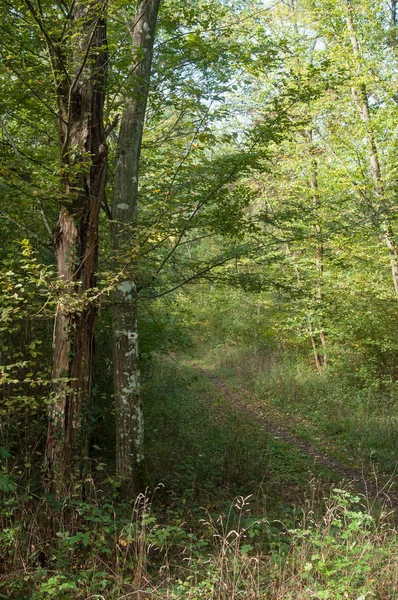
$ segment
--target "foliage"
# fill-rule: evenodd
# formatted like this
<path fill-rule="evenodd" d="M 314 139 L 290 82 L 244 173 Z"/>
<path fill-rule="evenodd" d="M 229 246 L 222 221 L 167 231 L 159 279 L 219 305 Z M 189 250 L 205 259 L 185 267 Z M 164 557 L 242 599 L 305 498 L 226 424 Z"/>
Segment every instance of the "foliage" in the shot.
<path fill-rule="evenodd" d="M 382 491 L 395 486 L 398 442 L 397 402 L 398 368 L 395 267 L 398 273 L 397 216 L 397 5 L 379 0 L 295 0 L 271 3 L 258 0 L 162 0 L 142 145 L 137 223 L 126 224 L 126 241 L 116 251 L 110 241 L 112 206 L 120 115 L 136 87 L 135 70 L 143 56 L 132 45 L 130 31 L 136 3 L 112 0 L 107 5 L 109 60 L 104 121 L 109 165 L 100 221 L 99 266 L 86 294 L 57 279 L 54 242 L 65 177 L 84 173 L 88 163 L 80 156 L 77 174 L 61 169 L 56 95 L 60 74 L 50 67 L 52 52 L 70 70 L 81 24 L 72 22 L 70 2 L 0 1 L 2 16 L 0 91 L 0 237 L 0 523 L 1 597 L 40 599 L 148 597 L 178 599 L 276 598 L 345 600 L 391 599 L 398 587 L 396 534 L 382 507 L 339 487 L 328 493 L 337 476 L 266 433 L 251 418 L 236 411 L 197 370 L 199 363 L 228 378 L 231 387 L 244 393 L 255 409 L 276 417 L 286 430 L 319 446 L 347 466 L 373 472 Z M 44 494 L 42 475 L 48 412 L 58 380 L 51 381 L 53 316 L 57 305 L 77 316 L 90 304 L 97 309 L 92 405 L 87 408 L 88 460 L 78 486 L 84 496 L 63 501 Z M 145 448 L 148 491 L 126 503 L 119 500 L 120 483 L 115 476 L 115 415 L 112 379 L 113 342 L 110 316 L 115 286 L 128 276 L 138 283 L 138 318 L 146 435 Z"/>
<path fill-rule="evenodd" d="M 5 493 L 14 490 L 14 483 L 7 471 L 17 478 L 20 484 L 35 485 L 32 469 L 38 465 L 42 455 L 41 446 L 45 420 L 45 413 L 49 398 L 50 381 L 49 364 L 51 353 L 51 324 L 54 301 L 54 292 L 51 282 L 51 270 L 40 263 L 26 238 L 16 245 L 16 251 L 11 253 L 3 262 L 0 274 L 0 303 L 1 307 L 0 322 L 0 354 L 2 365 L 0 369 L 0 383 L 1 405 L 0 411 L 3 452 L 0 457 L 4 462 L 0 478 L 0 486 Z"/>

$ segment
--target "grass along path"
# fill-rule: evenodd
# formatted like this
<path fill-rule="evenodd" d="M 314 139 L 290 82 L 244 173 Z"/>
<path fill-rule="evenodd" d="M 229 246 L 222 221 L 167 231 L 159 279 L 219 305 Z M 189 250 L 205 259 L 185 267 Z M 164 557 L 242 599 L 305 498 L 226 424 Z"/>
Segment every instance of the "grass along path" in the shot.
<path fill-rule="evenodd" d="M 231 391 L 223 378 L 196 363 L 191 363 L 205 376 L 210 379 L 227 400 L 233 404 L 235 408 L 242 412 L 261 425 L 268 434 L 279 440 L 288 444 L 318 464 L 329 469 L 340 476 L 347 482 L 353 486 L 362 494 L 371 499 L 391 507 L 397 516 L 398 502 L 398 494 L 391 490 L 391 482 L 380 486 L 376 477 L 372 477 L 361 468 L 352 466 L 348 467 L 329 455 L 324 450 L 288 431 L 285 424 L 286 418 L 276 418 L 277 411 L 262 398 L 261 406 L 255 406 L 246 399 L 243 394 Z"/>

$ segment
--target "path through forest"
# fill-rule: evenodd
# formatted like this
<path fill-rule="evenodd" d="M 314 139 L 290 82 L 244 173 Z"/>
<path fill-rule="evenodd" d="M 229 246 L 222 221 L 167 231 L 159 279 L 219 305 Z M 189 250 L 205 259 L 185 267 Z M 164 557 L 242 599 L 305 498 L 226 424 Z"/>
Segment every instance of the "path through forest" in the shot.
<path fill-rule="evenodd" d="M 372 477 L 359 468 L 344 465 L 324 452 L 314 445 L 287 431 L 285 427 L 275 419 L 273 413 L 266 415 L 261 409 L 250 404 L 242 394 L 231 391 L 223 378 L 218 376 L 196 363 L 190 363 L 204 375 L 211 380 L 227 401 L 231 403 L 237 410 L 245 414 L 261 425 L 265 432 L 277 439 L 290 445 L 315 462 L 329 469 L 343 478 L 348 483 L 371 500 L 376 500 L 394 510 L 398 516 L 398 494 L 391 490 L 391 481 L 381 485 L 376 476 Z"/>

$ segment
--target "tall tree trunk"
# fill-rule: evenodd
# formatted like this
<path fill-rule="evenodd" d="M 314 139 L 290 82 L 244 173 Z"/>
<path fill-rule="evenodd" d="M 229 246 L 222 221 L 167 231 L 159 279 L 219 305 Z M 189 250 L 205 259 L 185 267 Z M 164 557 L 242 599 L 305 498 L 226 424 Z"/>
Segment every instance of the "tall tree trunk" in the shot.
<path fill-rule="evenodd" d="M 141 0 L 138 5 L 134 21 L 130 33 L 132 38 L 134 57 L 133 75 L 134 79 L 131 95 L 127 98 L 121 121 L 115 173 L 112 236 L 114 252 L 121 254 L 129 248 L 131 252 L 137 242 L 136 230 L 137 222 L 139 163 L 144 123 L 149 87 L 157 17 L 161 0 Z M 138 352 L 137 313 L 137 292 L 136 273 L 133 260 L 128 273 L 124 268 L 115 294 L 112 314 L 114 342 L 114 387 L 116 414 L 116 470 L 121 482 L 121 496 L 128 497 L 142 486 L 143 472 L 143 446 L 144 436 L 142 403 L 139 389 L 140 379 Z"/>
<path fill-rule="evenodd" d="M 368 94 L 365 84 L 361 84 L 357 89 L 353 88 L 353 95 L 358 105 L 361 112 L 362 119 L 367 129 L 367 139 L 369 163 L 373 181 L 376 201 L 375 213 L 389 253 L 393 283 L 396 294 L 398 295 L 398 246 L 386 204 L 385 192 L 377 146 L 371 123 Z M 346 12 L 346 22 L 351 41 L 353 52 L 356 57 L 360 59 L 360 49 L 352 17 L 351 0 L 345 0 Z M 396 9 L 394 4 L 393 11 L 393 18 L 395 18 L 395 11 Z"/>
<path fill-rule="evenodd" d="M 308 330 L 311 342 L 315 364 L 318 374 L 321 375 L 323 374 L 323 363 L 319 349 L 319 345 L 314 331 L 313 322 L 310 310 L 306 301 L 305 304 L 305 309 L 307 313 L 308 326 Z M 301 273 L 299 267 L 296 262 L 294 254 L 291 250 L 289 245 L 286 241 L 285 246 L 285 251 L 287 256 L 291 259 L 297 282 L 300 287 L 302 283 Z M 282 229 L 280 230 L 282 234 L 283 235 Z"/>
<path fill-rule="evenodd" d="M 80 473 L 79 456 L 84 448 L 83 414 L 90 401 L 92 380 L 93 331 L 97 308 L 90 293 L 96 284 L 95 277 L 98 253 L 98 230 L 99 212 L 105 186 L 107 157 L 103 121 L 107 65 L 107 50 L 105 4 L 102 0 L 95 2 L 76 1 L 71 15 L 74 44 L 70 68 L 60 51 L 53 51 L 52 57 L 57 88 L 59 115 L 63 198 L 54 240 L 58 277 L 62 284 L 55 319 L 53 346 L 54 350 L 52 373 L 54 400 L 51 404 L 46 455 L 50 482 L 49 489 L 58 496 L 74 493 L 76 479 Z"/>

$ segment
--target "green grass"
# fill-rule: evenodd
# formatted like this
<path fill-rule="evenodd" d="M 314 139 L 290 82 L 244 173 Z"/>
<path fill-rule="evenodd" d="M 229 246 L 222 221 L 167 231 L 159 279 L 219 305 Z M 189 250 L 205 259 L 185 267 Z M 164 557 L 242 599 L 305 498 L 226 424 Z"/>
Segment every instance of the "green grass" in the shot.
<path fill-rule="evenodd" d="M 161 481 L 170 496 L 189 502 L 210 504 L 217 508 L 232 501 L 236 495 L 257 493 L 270 507 L 303 502 L 308 488 L 308 482 L 313 478 L 322 478 L 328 487 L 336 479 L 332 473 L 318 465 L 290 446 L 269 436 L 262 427 L 248 416 L 233 408 L 217 389 L 213 383 L 187 362 L 174 363 L 166 359 L 159 359 L 156 366 L 156 373 L 149 379 L 144 390 L 146 398 L 146 437 L 148 466 L 153 486 Z"/>
<path fill-rule="evenodd" d="M 355 386 L 350 378 L 332 371 L 321 378 L 309 365 L 298 364 L 281 357 L 257 354 L 234 347 L 229 347 L 204 356 L 204 362 L 212 365 L 213 370 L 227 378 L 229 384 L 233 389 L 251 392 L 253 403 L 273 406 L 281 411 L 281 418 L 286 415 L 290 430 L 308 441 L 322 445 L 331 454 L 348 465 L 364 465 L 367 471 L 377 470 L 384 479 L 396 480 L 398 460 L 398 402 L 392 395 L 375 386 L 375 381 Z"/>

